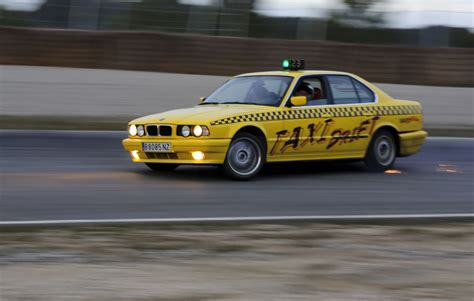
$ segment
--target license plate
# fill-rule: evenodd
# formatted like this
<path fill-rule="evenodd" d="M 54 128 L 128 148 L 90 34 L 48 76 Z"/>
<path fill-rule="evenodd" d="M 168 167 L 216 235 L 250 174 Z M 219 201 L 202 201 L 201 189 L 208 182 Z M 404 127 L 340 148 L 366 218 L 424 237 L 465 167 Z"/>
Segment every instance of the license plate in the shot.
<path fill-rule="evenodd" d="M 171 143 L 142 143 L 142 148 L 144 152 L 160 152 L 167 153 L 172 152 L 171 147 Z"/>

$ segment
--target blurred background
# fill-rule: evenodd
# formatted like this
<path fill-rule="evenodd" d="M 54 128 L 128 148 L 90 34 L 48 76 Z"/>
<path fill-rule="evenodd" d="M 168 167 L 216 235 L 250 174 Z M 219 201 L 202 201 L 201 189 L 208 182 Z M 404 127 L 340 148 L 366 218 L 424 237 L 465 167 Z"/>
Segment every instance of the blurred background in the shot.
<path fill-rule="evenodd" d="M 147 114 L 194 105 L 199 96 L 206 96 L 230 76 L 247 72 L 279 69 L 283 58 L 304 58 L 308 69 L 345 71 L 355 73 L 374 83 L 395 98 L 421 101 L 424 108 L 426 128 L 445 135 L 470 135 L 474 126 L 473 110 L 474 94 L 474 13 L 472 0 L 432 1 L 422 0 L 114 0 L 0 0 L 0 59 L 2 114 L 1 127 L 6 128 L 58 128 L 49 117 L 62 118 L 62 128 L 91 129 L 120 129 L 131 118 Z M 101 124 L 81 121 L 67 128 L 72 116 L 103 116 Z M 21 119 L 17 116 L 40 116 L 43 120 Z"/>
<path fill-rule="evenodd" d="M 423 106 L 425 128 L 431 136 L 474 136 L 474 0 L 0 0 L 0 129 L 0 141 L 0 300 L 140 300 L 452 300 L 473 301 L 473 218 L 466 223 L 424 222 L 413 220 L 379 224 L 344 221 L 339 224 L 311 223 L 253 223 L 110 226 L 93 224 L 81 226 L 22 227 L 4 226 L 10 221 L 47 223 L 52 221 L 161 218 L 205 218 L 275 216 L 403 214 L 473 214 L 473 139 L 429 138 L 419 155 L 398 160 L 394 174 L 370 174 L 359 163 L 290 165 L 269 167 L 255 182 L 237 183 L 226 180 L 216 168 L 183 166 L 173 173 L 154 173 L 132 162 L 121 146 L 129 119 L 139 116 L 193 105 L 230 77 L 239 73 L 279 69 L 282 58 L 305 58 L 307 69 L 337 70 L 355 73 L 374 83 L 395 98 L 418 100 Z M 55 131 L 68 129 L 117 131 Z"/>
<path fill-rule="evenodd" d="M 392 45 L 402 45 L 424 47 L 473 47 L 473 3 L 469 0 L 442 1 L 412 0 L 297 0 L 293 1 L 279 0 L 37 0 L 2 0 L 2 25 L 43 28 L 97 30 L 163 31 L 174 33 L 189 33 L 205 35 L 300 40 L 310 40 Z"/>
<path fill-rule="evenodd" d="M 474 59 L 473 2 L 469 0 L 436 1 L 418 0 L 293 0 L 32 0 L 0 0 L 0 41 L 2 45 L 0 64 L 33 65 L 139 70 L 216 75 L 231 75 L 248 71 L 276 69 L 281 58 L 297 56 L 307 60 L 308 68 L 344 70 L 357 73 L 377 82 L 455 86 L 473 86 L 473 63 Z"/>

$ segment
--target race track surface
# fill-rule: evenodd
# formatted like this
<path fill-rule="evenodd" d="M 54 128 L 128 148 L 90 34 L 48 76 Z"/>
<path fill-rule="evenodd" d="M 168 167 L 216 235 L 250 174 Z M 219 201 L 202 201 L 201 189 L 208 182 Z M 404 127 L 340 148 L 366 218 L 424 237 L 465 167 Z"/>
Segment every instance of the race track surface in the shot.
<path fill-rule="evenodd" d="M 121 132 L 60 132 L 32 131 L 0 131 L 1 155 L 0 161 L 1 173 L 0 221 L 19 221 L 75 219 L 172 218 L 337 215 L 473 213 L 473 161 L 474 139 L 429 139 L 420 153 L 409 158 L 398 158 L 396 168 L 402 173 L 390 174 L 373 174 L 366 171 L 363 164 L 342 162 L 322 163 L 301 163 L 268 165 L 261 176 L 250 182 L 236 182 L 225 179 L 216 167 L 194 167 L 184 166 L 171 173 L 161 173 L 153 172 L 143 165 L 130 162 L 129 154 L 122 150 L 121 140 L 126 134 Z"/>

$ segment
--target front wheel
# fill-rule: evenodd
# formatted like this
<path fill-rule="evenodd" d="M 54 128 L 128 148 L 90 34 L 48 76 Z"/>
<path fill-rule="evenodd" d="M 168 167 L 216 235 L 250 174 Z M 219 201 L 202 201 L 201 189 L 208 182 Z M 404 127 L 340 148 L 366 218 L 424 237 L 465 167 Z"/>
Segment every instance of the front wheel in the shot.
<path fill-rule="evenodd" d="M 369 145 L 365 159 L 365 162 L 370 172 L 382 172 L 389 169 L 393 167 L 396 157 L 396 144 L 395 139 L 392 133 L 383 129 L 375 133 Z"/>
<path fill-rule="evenodd" d="M 229 147 L 223 167 L 224 172 L 233 179 L 238 180 L 248 180 L 256 176 L 262 169 L 265 159 L 265 148 L 262 142 L 258 138 L 251 134 L 247 133 L 241 133 L 234 138 Z"/>
<path fill-rule="evenodd" d="M 178 164 L 162 163 L 145 163 L 146 166 L 155 171 L 172 171 L 178 167 L 179 166 Z"/>

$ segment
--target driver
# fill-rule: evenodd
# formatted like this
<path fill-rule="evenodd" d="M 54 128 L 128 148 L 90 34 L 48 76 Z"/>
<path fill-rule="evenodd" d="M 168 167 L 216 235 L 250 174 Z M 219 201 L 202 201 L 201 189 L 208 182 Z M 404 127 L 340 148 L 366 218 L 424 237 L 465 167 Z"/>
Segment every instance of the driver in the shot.
<path fill-rule="evenodd" d="M 268 91 L 265 87 L 265 86 L 264 82 L 260 80 L 254 83 L 253 83 L 249 93 L 249 99 L 256 102 L 263 103 L 270 101 L 274 102 L 275 101 L 279 99 L 279 96 L 275 93 Z"/>
<path fill-rule="evenodd" d="M 313 99 L 314 93 L 314 89 L 310 84 L 306 82 L 302 82 L 294 94 L 296 96 L 304 96 L 306 97 L 308 101 Z"/>

